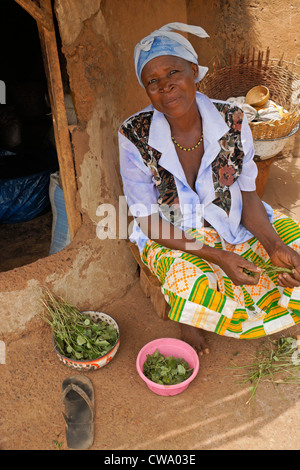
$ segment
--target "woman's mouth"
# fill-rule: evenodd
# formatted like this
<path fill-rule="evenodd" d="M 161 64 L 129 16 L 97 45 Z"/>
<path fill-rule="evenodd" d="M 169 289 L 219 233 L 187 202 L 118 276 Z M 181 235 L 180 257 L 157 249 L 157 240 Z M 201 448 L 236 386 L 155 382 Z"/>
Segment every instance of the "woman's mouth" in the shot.
<path fill-rule="evenodd" d="M 180 97 L 174 97 L 172 98 L 168 98 L 170 99 L 166 100 L 165 104 L 166 106 L 170 106 L 174 105 L 178 102 L 179 98 Z"/>

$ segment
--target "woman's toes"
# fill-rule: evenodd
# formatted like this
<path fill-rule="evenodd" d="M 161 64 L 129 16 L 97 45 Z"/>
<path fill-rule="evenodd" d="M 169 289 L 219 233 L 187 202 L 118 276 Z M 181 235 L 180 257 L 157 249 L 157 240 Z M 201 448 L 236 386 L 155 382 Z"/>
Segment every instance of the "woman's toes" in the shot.
<path fill-rule="evenodd" d="M 202 330 L 198 329 L 198 328 L 187 325 L 181 324 L 181 336 L 182 340 L 186 342 L 192 346 L 197 352 L 200 356 L 204 354 L 209 354 L 209 348 L 207 344 L 203 335 Z"/>

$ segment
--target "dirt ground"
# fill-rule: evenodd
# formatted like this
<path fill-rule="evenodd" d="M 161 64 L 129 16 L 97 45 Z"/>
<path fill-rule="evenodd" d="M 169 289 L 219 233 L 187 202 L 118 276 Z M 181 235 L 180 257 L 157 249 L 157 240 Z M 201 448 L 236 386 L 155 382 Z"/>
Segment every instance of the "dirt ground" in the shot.
<path fill-rule="evenodd" d="M 0 272 L 4 272 L 33 262 L 49 255 L 49 253 L 51 242 L 52 220 L 52 213 L 50 208 L 49 210 L 32 220 L 20 223 L 8 224 L 0 224 L 0 238 L 5 249 L 1 251 L 0 266 Z"/>
<path fill-rule="evenodd" d="M 275 390 L 273 383 L 262 382 L 257 391 L 256 402 L 246 403 L 249 397 L 249 384 L 239 385 L 238 371 L 232 365 L 244 366 L 252 362 L 253 356 L 264 340 L 239 340 L 218 336 L 212 333 L 205 334 L 211 350 L 210 355 L 201 357 L 199 374 L 185 392 L 173 397 L 161 397 L 151 392 L 137 374 L 135 363 L 138 352 L 145 343 L 160 337 L 179 337 L 179 327 L 174 322 L 161 320 L 154 311 L 149 299 L 144 297 L 138 279 L 124 297 L 105 308 L 105 312 L 113 316 L 119 325 L 121 333 L 120 348 L 113 360 L 102 369 L 85 373 L 92 381 L 95 393 L 95 439 L 91 449 L 104 451 L 119 450 L 227 450 L 292 450 L 299 449 L 300 425 L 300 393 L 297 385 L 281 385 Z M 76 372 L 69 369 L 58 360 L 52 348 L 50 330 L 39 318 L 34 318 L 23 332 L 11 334 L 4 338 L 6 346 L 6 364 L 0 364 L 0 450 L 56 450 L 55 441 L 61 444 L 61 449 L 67 450 L 63 417 L 61 411 L 61 388 L 63 380 Z M 294 142 L 272 165 L 264 199 L 278 209 L 300 219 L 299 139 Z M 285 332 L 285 336 L 300 334 L 299 327 Z"/>

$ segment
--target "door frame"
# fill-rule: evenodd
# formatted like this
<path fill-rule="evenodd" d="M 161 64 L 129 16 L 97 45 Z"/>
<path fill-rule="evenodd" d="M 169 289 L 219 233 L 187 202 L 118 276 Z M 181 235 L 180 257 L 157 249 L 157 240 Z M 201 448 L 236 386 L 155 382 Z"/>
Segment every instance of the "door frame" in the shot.
<path fill-rule="evenodd" d="M 66 209 L 71 240 L 73 239 L 82 224 L 82 219 L 81 214 L 77 205 L 77 189 L 76 172 L 66 111 L 61 73 L 55 30 L 52 9 L 51 0 L 39 0 L 40 7 L 34 0 L 13 0 L 22 7 L 36 20 L 40 41 L 45 70 L 52 113 L 53 126 L 60 172 L 60 177 L 64 194 Z"/>

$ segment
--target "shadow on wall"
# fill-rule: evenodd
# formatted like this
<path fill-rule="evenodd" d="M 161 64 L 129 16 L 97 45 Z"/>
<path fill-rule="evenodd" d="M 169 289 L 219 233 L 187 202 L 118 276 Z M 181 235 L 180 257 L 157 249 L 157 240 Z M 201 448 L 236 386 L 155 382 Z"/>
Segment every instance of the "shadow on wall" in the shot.
<path fill-rule="evenodd" d="M 236 52 L 237 58 L 242 51 L 252 51 L 252 47 L 261 47 L 254 27 L 255 21 L 254 17 L 250 14 L 248 1 L 242 0 L 187 0 L 187 17 L 188 23 L 198 25 L 204 28 L 211 38 L 207 39 L 200 39 L 193 36 L 192 41 L 193 45 L 199 56 L 199 63 L 211 68 L 213 61 L 219 61 L 223 67 L 228 64 L 228 56 Z"/>

